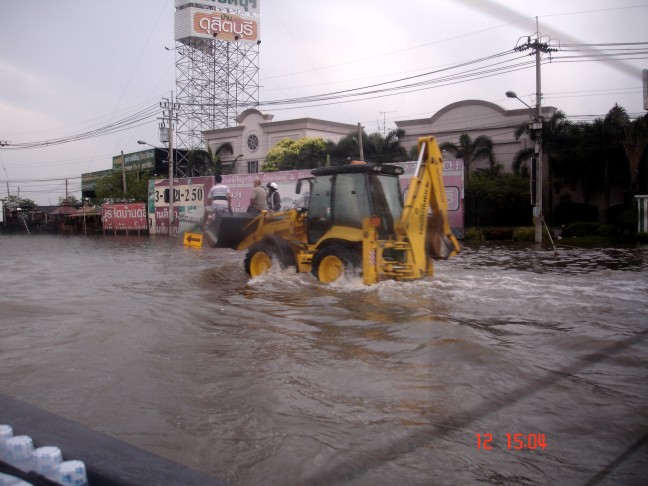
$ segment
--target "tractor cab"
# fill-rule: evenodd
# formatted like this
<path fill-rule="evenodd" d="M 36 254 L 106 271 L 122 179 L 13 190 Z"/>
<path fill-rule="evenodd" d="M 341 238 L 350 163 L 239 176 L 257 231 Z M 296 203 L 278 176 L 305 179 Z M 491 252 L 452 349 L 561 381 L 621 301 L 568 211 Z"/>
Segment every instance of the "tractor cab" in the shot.
<path fill-rule="evenodd" d="M 351 228 L 362 231 L 363 219 L 371 217 L 376 218 L 376 226 L 379 236 L 383 238 L 394 234 L 394 222 L 399 219 L 403 209 L 403 200 L 398 177 L 404 170 L 400 167 L 391 165 L 359 164 L 314 169 L 311 177 L 298 182 L 297 191 L 301 190 L 302 183 L 308 180 L 310 187 L 310 195 L 308 201 L 307 224 L 307 236 L 309 244 L 314 244 L 333 228 Z"/>

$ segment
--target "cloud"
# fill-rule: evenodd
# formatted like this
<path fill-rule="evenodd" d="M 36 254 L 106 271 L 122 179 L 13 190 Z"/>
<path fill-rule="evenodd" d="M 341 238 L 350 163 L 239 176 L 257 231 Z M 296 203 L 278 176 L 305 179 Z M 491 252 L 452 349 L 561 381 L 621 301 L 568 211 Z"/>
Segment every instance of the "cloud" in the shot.
<path fill-rule="evenodd" d="M 0 71 L 2 75 L 0 78 L 0 94 L 9 92 L 16 93 L 18 86 L 21 92 L 28 93 L 32 91 L 36 91 L 47 94 L 53 94 L 53 90 L 47 80 L 35 72 L 29 71 L 8 62 L 4 60 L 0 59 Z"/>

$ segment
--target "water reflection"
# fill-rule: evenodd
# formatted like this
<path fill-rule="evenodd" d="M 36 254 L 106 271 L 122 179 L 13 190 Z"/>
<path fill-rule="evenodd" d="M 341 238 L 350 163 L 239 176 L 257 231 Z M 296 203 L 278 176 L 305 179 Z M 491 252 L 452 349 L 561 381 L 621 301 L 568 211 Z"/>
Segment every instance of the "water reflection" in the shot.
<path fill-rule="evenodd" d="M 502 269 L 511 269 L 541 273 L 556 273 L 561 274 L 586 273 L 598 270 L 614 270 L 645 271 L 648 267 L 646 247 L 629 246 L 625 248 L 580 248 L 558 244 L 555 250 L 548 248 L 539 251 L 536 246 L 523 243 L 515 244 L 511 243 L 505 244 L 492 243 L 490 244 L 468 244 L 464 246 L 464 251 L 455 262 L 460 265 L 493 266 Z"/>

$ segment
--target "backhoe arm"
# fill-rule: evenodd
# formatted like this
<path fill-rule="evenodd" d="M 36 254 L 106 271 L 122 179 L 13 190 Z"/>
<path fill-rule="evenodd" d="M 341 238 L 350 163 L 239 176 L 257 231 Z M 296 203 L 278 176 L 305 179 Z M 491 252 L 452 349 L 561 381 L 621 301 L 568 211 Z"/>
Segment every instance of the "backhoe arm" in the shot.
<path fill-rule="evenodd" d="M 401 218 L 395 226 L 397 236 L 410 242 L 415 263 L 422 268 L 427 265 L 427 261 L 430 257 L 441 258 L 449 258 L 459 252 L 460 246 L 450 227 L 448 216 L 448 208 L 443 179 L 443 161 L 441 151 L 434 136 L 420 137 L 418 141 L 419 154 L 416 170 L 410 182 Z M 428 215 L 428 209 L 431 209 L 431 215 Z"/>

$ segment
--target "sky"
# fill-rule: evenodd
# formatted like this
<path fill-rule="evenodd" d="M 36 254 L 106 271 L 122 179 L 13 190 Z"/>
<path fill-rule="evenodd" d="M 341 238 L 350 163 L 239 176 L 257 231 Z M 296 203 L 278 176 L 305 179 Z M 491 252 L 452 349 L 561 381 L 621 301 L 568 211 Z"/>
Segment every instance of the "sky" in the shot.
<path fill-rule="evenodd" d="M 303 103 L 260 109 L 276 121 L 307 117 L 365 126 L 366 133 L 392 131 L 395 121 L 428 118 L 450 103 L 470 99 L 489 101 L 507 109 L 525 108 L 519 100 L 506 98 L 505 91 L 513 90 L 526 105 L 536 106 L 536 69 L 528 52 L 509 52 L 539 31 L 542 40 L 558 50 L 541 65 L 542 106 L 555 106 L 576 122 L 603 117 L 617 103 L 633 117 L 643 116 L 642 69 L 648 69 L 648 0 L 544 0 L 540 3 L 509 0 L 260 0 L 260 102 L 316 95 L 382 84 L 391 87 L 405 84 L 404 78 L 431 82 L 416 89 L 397 89 L 377 95 L 320 103 Z M 112 168 L 112 157 L 144 149 L 137 139 L 159 146 L 157 114 L 149 111 L 175 91 L 174 0 L 0 0 L 0 146 L 0 194 L 1 199 L 8 193 L 33 200 L 40 205 L 56 205 L 67 193 L 80 199 L 80 174 Z M 103 135 L 103 127 L 129 120 L 123 130 Z M 441 75 L 464 74 L 453 81 L 440 82 Z M 74 140 L 43 146 L 42 141 Z M 465 77 L 469 68 L 482 75 Z M 523 66 L 511 69 L 515 58 Z M 509 57 L 491 57 L 507 52 Z M 39 147 L 16 149 L 34 144 Z M 495 64 L 506 58 L 508 64 Z"/>

